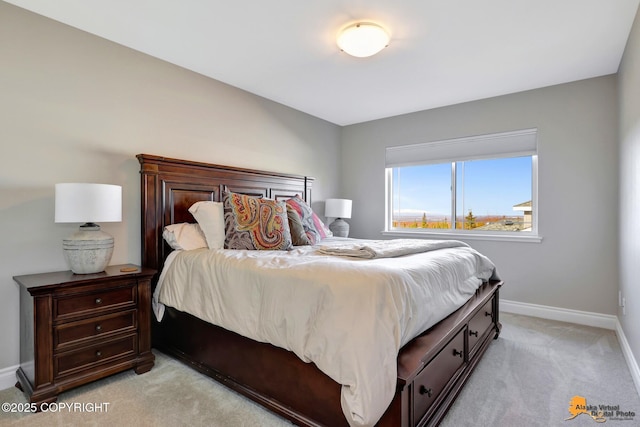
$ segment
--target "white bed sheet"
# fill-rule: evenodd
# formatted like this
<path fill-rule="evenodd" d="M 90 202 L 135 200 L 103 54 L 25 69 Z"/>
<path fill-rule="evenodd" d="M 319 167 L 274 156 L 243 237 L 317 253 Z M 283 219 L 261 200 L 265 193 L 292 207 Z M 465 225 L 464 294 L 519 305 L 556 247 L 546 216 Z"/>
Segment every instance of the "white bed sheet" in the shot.
<path fill-rule="evenodd" d="M 459 246 L 393 258 L 358 259 L 320 254 L 317 247 L 299 247 L 289 252 L 277 251 L 197 250 L 173 252 L 167 260 L 153 298 L 154 310 L 160 321 L 165 304 L 260 342 L 267 342 L 293 352 L 305 362 L 313 361 L 323 372 L 342 385 L 341 402 L 346 419 L 353 426 L 372 426 L 379 420 L 394 396 L 397 376 L 397 353 L 404 344 L 454 311 L 470 298 L 484 279 L 497 278 L 494 265 L 488 258 L 461 242 Z M 322 240 L 322 245 L 344 245 L 344 239 Z"/>

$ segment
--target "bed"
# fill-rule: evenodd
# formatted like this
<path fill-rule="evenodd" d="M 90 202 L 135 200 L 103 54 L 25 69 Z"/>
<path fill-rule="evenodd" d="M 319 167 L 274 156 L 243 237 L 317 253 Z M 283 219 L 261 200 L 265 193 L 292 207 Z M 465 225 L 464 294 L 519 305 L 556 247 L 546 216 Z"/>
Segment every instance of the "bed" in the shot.
<path fill-rule="evenodd" d="M 160 322 L 154 319 L 152 331 L 153 346 L 187 364 L 299 425 L 318 426 L 358 425 L 358 420 L 348 419 L 343 411 L 343 387 L 312 362 L 304 361 L 292 351 L 233 332 L 168 305 Z M 403 341 L 394 363 L 398 375 L 390 402 L 377 407 L 382 416 L 374 422 L 379 426 L 396 426 L 437 425 L 451 405 L 493 338 L 497 338 L 500 331 L 498 296 L 502 281 L 488 280 L 480 285 L 466 302 L 445 318 L 410 340 Z M 161 271 L 171 251 L 161 235 L 166 225 L 195 221 L 188 209 L 197 201 L 220 201 L 224 190 L 278 200 L 289 199 L 298 196 L 310 203 L 314 178 L 215 165 L 148 155 L 137 155 L 141 165 L 142 261 L 144 266 Z M 364 425 L 373 424 L 368 419 Z"/>

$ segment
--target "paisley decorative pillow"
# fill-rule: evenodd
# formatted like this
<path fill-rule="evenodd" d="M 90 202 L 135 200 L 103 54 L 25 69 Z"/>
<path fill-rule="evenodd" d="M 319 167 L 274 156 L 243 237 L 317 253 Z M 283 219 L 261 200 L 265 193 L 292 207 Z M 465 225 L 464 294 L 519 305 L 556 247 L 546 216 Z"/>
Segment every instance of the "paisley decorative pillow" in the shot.
<path fill-rule="evenodd" d="M 297 195 L 289 199 L 285 202 L 297 212 L 301 219 L 302 224 L 309 240 L 312 245 L 319 243 L 323 239 L 327 237 L 331 237 L 332 233 L 326 226 L 318 216 L 314 213 L 312 209 L 303 199 Z"/>
<path fill-rule="evenodd" d="M 230 192 L 226 192 L 223 197 L 224 218 L 225 226 L 225 249 L 272 250 L 289 250 L 293 248 L 288 221 L 285 202 L 280 202 L 273 200 Z"/>

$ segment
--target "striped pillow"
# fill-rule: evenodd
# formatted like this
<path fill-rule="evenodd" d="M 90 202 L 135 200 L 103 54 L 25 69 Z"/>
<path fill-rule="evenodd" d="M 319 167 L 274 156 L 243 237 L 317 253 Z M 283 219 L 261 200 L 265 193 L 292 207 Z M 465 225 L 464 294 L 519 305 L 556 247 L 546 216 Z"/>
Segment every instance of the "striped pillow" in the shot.
<path fill-rule="evenodd" d="M 289 199 L 285 202 L 297 212 L 300 217 L 304 229 L 311 244 L 316 244 L 326 237 L 331 237 L 332 233 L 326 226 L 318 216 L 314 213 L 312 209 L 303 199 L 297 195 Z"/>

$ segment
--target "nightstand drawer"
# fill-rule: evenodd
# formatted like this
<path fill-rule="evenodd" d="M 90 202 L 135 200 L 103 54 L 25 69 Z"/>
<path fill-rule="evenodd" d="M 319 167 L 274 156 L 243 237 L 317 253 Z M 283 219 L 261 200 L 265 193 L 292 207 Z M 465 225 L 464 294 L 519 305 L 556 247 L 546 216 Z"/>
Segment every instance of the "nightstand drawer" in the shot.
<path fill-rule="evenodd" d="M 106 341 L 84 348 L 59 354 L 54 359 L 54 376 L 60 376 L 74 373 L 80 370 L 92 368 L 96 365 L 101 364 L 106 364 L 117 359 L 129 356 L 133 357 L 137 350 L 137 335 L 131 335 L 116 340 Z"/>
<path fill-rule="evenodd" d="M 89 339 L 100 337 L 110 334 L 128 331 L 135 331 L 136 327 L 136 310 L 129 310 L 129 311 L 112 314 L 64 324 L 58 326 L 54 328 L 55 337 L 54 340 L 54 348 L 57 349 L 80 343 Z"/>
<path fill-rule="evenodd" d="M 85 313 L 93 313 L 117 307 L 123 307 L 129 305 L 134 306 L 136 303 L 135 283 L 128 283 L 121 287 L 108 289 L 108 290 L 83 294 L 79 294 L 62 297 L 58 297 L 54 299 L 54 320 L 55 320 Z"/>

